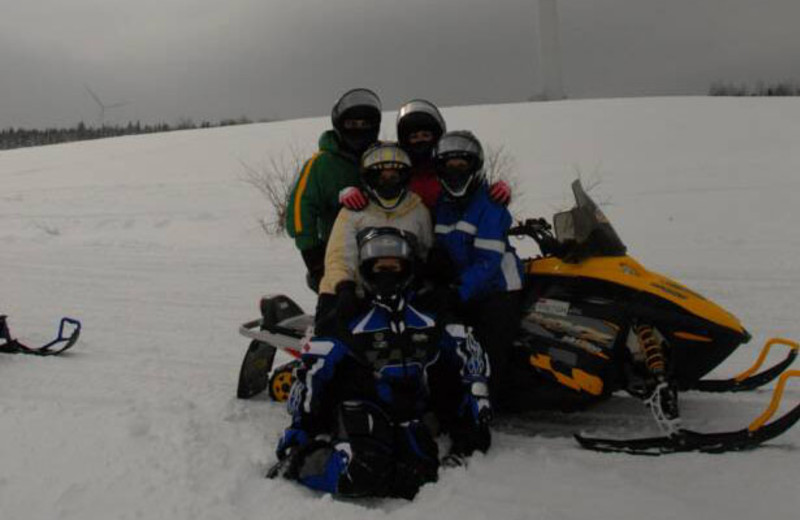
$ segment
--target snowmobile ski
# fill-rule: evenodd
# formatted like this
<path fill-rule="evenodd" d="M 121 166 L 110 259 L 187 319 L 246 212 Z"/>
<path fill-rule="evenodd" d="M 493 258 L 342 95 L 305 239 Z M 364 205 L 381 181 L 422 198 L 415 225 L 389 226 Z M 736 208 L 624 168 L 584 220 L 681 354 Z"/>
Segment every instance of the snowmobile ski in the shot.
<path fill-rule="evenodd" d="M 248 399 L 257 395 L 266 390 L 269 383 L 269 374 L 272 367 L 276 352 L 276 348 L 266 343 L 255 340 L 253 340 L 248 347 L 241 366 L 238 383 L 237 392 L 238 399 Z"/>
<path fill-rule="evenodd" d="M 781 435 L 794 425 L 800 418 L 800 403 L 773 422 L 767 422 L 774 414 L 780 404 L 786 381 L 792 377 L 800 377 L 800 370 L 792 370 L 781 375 L 772 397 L 770 404 L 765 411 L 746 428 L 727 432 L 704 433 L 683 429 L 678 430 L 675 435 L 632 439 L 609 439 L 586 437 L 576 434 L 575 437 L 582 447 L 595 451 L 657 456 L 665 454 L 687 452 L 720 453 L 753 449 L 764 443 Z"/>
<path fill-rule="evenodd" d="M 26 345 L 11 337 L 10 331 L 7 322 L 7 316 L 0 314 L 0 348 L 0 352 L 16 354 L 24 354 L 40 356 L 52 356 L 61 354 L 73 346 L 77 341 L 80 335 L 81 329 L 81 323 L 77 320 L 71 318 L 65 317 L 61 320 L 58 332 L 58 336 L 50 342 L 40 347 L 31 347 Z"/>
<path fill-rule="evenodd" d="M 779 376 L 790 366 L 797 357 L 800 346 L 797 342 L 782 338 L 772 338 L 764 344 L 757 360 L 750 368 L 733 378 L 720 380 L 699 380 L 686 389 L 696 390 L 704 392 L 733 392 L 753 390 L 770 382 Z M 784 345 L 790 348 L 789 353 L 782 361 L 759 373 L 755 373 L 764 362 L 773 345 Z"/>

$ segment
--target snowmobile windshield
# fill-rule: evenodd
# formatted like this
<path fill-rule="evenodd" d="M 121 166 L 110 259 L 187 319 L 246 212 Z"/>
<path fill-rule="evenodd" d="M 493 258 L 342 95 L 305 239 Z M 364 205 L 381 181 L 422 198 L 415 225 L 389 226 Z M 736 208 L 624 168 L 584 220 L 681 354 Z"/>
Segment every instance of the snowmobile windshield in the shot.
<path fill-rule="evenodd" d="M 577 204 L 570 210 L 554 215 L 553 222 L 556 238 L 564 248 L 564 260 L 578 262 L 587 258 L 601 256 L 623 256 L 626 252 L 626 247 L 621 240 L 604 214 L 583 188 L 579 179 L 572 183 L 572 188 Z"/>

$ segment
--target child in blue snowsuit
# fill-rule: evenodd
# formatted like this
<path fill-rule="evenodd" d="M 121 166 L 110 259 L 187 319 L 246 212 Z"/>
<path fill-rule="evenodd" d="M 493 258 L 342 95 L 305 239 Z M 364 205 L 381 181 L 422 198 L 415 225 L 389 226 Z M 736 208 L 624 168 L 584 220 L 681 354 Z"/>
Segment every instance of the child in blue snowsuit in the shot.
<path fill-rule="evenodd" d="M 436 480 L 440 462 L 435 435 L 439 430 L 448 432 L 453 443 L 445 462 L 456 463 L 477 450 L 486 451 L 490 444 L 489 422 L 491 414 L 487 382 L 490 370 L 488 360 L 480 346 L 460 324 L 441 325 L 432 314 L 418 308 L 410 288 L 416 257 L 411 234 L 392 228 L 368 228 L 359 237 L 359 270 L 371 303 L 365 312 L 349 323 L 347 336 L 314 338 L 305 349 L 287 405 L 292 415 L 292 425 L 286 429 L 276 449 L 279 461 L 273 474 L 295 480 L 310 488 L 343 497 L 382 496 L 413 498 L 421 485 Z"/>
<path fill-rule="evenodd" d="M 493 375 L 490 385 L 493 397 L 502 403 L 511 391 L 509 374 L 510 350 L 518 331 L 521 315 L 522 264 L 506 236 L 513 220 L 507 208 L 493 201 L 489 195 L 483 173 L 483 151 L 480 143 L 472 133 L 463 131 L 447 132 L 440 140 L 435 151 L 435 165 L 443 190 L 435 209 L 435 249 L 432 255 L 446 256 L 445 269 L 440 269 L 440 278 L 450 276 L 452 291 L 450 304 L 467 324 L 473 326 L 479 341 L 488 354 L 492 367 Z"/>

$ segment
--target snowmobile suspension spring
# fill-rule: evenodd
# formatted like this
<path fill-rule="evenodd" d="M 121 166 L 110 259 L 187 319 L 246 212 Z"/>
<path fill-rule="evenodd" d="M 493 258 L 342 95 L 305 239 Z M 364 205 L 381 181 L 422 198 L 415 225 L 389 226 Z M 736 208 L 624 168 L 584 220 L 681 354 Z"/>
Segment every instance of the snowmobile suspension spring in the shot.
<path fill-rule="evenodd" d="M 650 325 L 638 325 L 634 327 L 635 333 L 644 352 L 645 358 L 645 364 L 648 370 L 654 375 L 659 376 L 665 374 L 665 360 L 661 344 L 655 333 L 655 330 Z"/>

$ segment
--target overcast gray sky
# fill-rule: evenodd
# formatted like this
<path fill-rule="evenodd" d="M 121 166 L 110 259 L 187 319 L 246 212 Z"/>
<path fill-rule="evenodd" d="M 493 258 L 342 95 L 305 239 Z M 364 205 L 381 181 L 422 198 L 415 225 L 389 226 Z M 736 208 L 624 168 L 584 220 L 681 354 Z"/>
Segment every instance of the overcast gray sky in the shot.
<path fill-rule="evenodd" d="M 0 126 L 61 126 L 98 121 L 98 108 L 83 86 L 88 84 L 106 104 L 128 102 L 125 106 L 107 111 L 106 121 L 174 122 L 185 117 L 198 121 L 245 116 L 252 118 L 291 118 L 327 114 L 338 93 L 357 85 L 376 89 L 388 110 L 411 97 L 425 97 L 444 106 L 525 100 L 537 92 L 535 29 L 537 0 L 0 0 Z M 800 79 L 800 0 L 559 0 L 564 83 L 568 95 L 575 98 L 644 95 L 704 94 L 714 80 L 751 83 Z"/>

